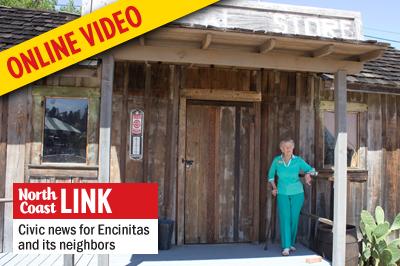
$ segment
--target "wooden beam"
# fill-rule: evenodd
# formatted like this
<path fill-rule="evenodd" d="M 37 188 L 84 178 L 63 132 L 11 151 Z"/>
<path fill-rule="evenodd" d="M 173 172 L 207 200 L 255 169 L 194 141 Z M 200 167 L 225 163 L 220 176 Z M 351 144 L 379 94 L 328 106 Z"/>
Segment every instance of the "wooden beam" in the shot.
<path fill-rule="evenodd" d="M 384 54 L 385 50 L 384 50 L 378 49 L 380 50 L 376 50 L 369 52 L 363 54 L 358 57 L 359 62 L 364 62 L 372 60 L 379 58 Z"/>
<path fill-rule="evenodd" d="M 349 83 L 348 86 L 348 91 L 355 92 L 365 93 L 374 94 L 385 94 L 400 95 L 400 90 L 398 87 L 392 86 L 394 87 L 387 86 L 383 86 L 374 84 L 356 83 Z"/>
<path fill-rule="evenodd" d="M 241 102 L 261 102 L 262 97 L 261 92 L 251 91 L 240 91 L 220 90 L 198 89 L 185 89 L 181 91 L 181 97 L 186 97 L 187 99 L 200 100 L 228 101 Z"/>
<path fill-rule="evenodd" d="M 64 169 L 60 170 L 61 169 L 29 169 L 27 174 L 31 177 L 54 177 L 54 176 L 67 178 L 70 177 L 79 177 L 84 178 L 97 179 L 98 175 L 98 171 L 96 170 L 83 170 L 67 169 L 69 170 Z"/>
<path fill-rule="evenodd" d="M 202 49 L 208 49 L 212 41 L 212 35 L 208 33 L 207 35 L 206 33 L 206 35 L 202 42 Z"/>
<path fill-rule="evenodd" d="M 319 49 L 313 51 L 312 53 L 312 57 L 317 58 L 319 58 L 327 56 L 333 53 L 334 49 L 334 45 L 332 44 L 328 45 L 327 45 Z"/>
<path fill-rule="evenodd" d="M 272 39 L 267 40 L 264 44 L 261 45 L 259 49 L 259 53 L 260 53 L 264 54 L 269 52 L 273 50 L 274 49 L 276 44 L 276 40 L 272 38 Z"/>
<path fill-rule="evenodd" d="M 347 203 L 347 115 L 346 106 L 347 102 L 346 75 L 346 71 L 338 71 L 335 75 L 335 117 L 336 141 L 334 155 L 334 210 L 333 241 L 333 266 L 338 266 L 345 265 L 346 255 L 346 221 L 347 215 L 346 211 Z"/>
<path fill-rule="evenodd" d="M 33 86 L 32 93 L 33 96 L 57 97 L 61 95 L 65 97 L 88 97 L 86 98 L 95 97 L 100 97 L 100 92 L 99 88 L 74 87 L 54 86 Z"/>
<path fill-rule="evenodd" d="M 142 36 L 140 37 L 139 38 L 139 42 L 141 46 L 145 46 L 145 38 L 146 37 Z"/>
<path fill-rule="evenodd" d="M 362 103 L 350 102 L 352 103 L 348 103 L 346 108 L 348 112 L 366 112 L 368 109 L 368 105 L 364 103 Z M 319 109 L 325 111 L 329 111 L 333 112 L 335 107 L 334 106 L 335 102 L 333 101 L 320 101 L 319 104 Z"/>
<path fill-rule="evenodd" d="M 269 37 L 275 39 L 280 43 L 290 43 L 295 46 L 304 47 L 308 47 L 322 46 L 332 44 L 341 51 L 344 50 L 348 54 L 356 55 L 361 53 L 358 51 L 365 51 L 379 49 L 386 49 L 387 45 L 368 43 L 356 40 L 348 40 L 316 39 L 307 37 L 279 36 L 270 36 L 262 34 L 247 33 L 241 32 L 197 29 L 189 28 L 162 28 L 162 27 L 150 33 L 152 39 L 156 39 L 183 40 L 188 41 L 193 40 L 193 37 L 203 36 L 208 33 L 209 33 L 229 41 L 230 44 L 244 44 L 249 45 L 259 43 Z"/>
<path fill-rule="evenodd" d="M 257 53 L 227 50 L 207 50 L 187 48 L 181 48 L 173 46 L 169 47 L 149 46 L 142 47 L 138 46 L 124 45 L 111 50 L 116 60 L 152 61 L 159 62 L 182 63 L 207 65 L 228 66 L 233 66 L 247 68 L 263 68 L 279 70 L 296 71 L 303 71 L 323 73 L 334 73 L 340 69 L 346 69 L 348 73 L 352 74 L 357 73 L 362 70 L 362 63 L 353 61 L 306 57 L 274 53 L 268 53 L 261 56 Z"/>

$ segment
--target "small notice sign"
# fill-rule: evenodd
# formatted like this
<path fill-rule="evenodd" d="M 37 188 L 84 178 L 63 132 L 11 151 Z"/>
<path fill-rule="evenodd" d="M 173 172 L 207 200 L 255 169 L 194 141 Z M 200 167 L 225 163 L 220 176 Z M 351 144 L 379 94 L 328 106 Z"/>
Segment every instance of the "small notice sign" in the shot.
<path fill-rule="evenodd" d="M 143 157 L 143 140 L 144 118 L 144 112 L 141 110 L 132 110 L 130 113 L 130 147 L 130 158 L 136 160 L 141 160 Z"/>
<path fill-rule="evenodd" d="M 141 183 L 129 184 L 105 184 L 98 183 L 74 184 L 14 183 L 13 188 L 13 253 L 38 254 L 42 253 L 51 254 L 156 254 L 158 250 L 158 184 Z M 127 204 L 126 195 L 129 195 L 129 204 Z"/>

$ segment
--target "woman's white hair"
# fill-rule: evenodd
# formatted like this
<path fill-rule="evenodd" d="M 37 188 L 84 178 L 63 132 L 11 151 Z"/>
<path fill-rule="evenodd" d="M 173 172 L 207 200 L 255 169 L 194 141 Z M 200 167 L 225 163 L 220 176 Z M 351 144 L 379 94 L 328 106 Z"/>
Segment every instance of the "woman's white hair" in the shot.
<path fill-rule="evenodd" d="M 294 148 L 295 144 L 295 143 L 293 139 L 289 138 L 284 138 L 286 139 L 281 140 L 280 145 L 281 148 L 283 144 L 286 143 L 291 143 L 293 146 Z"/>

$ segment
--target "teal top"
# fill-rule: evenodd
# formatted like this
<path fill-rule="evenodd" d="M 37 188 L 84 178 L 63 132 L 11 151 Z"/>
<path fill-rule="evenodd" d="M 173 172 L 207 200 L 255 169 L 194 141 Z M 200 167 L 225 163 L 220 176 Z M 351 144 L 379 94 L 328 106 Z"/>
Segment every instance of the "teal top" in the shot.
<path fill-rule="evenodd" d="M 299 174 L 302 170 L 305 173 L 310 173 L 315 172 L 315 169 L 305 162 L 301 157 L 293 155 L 287 164 L 285 162 L 283 158 L 283 154 L 275 157 L 272 163 L 268 173 L 268 181 L 273 183 L 275 175 L 279 176 L 278 177 L 278 187 L 277 185 L 278 194 L 285 195 L 293 195 L 298 194 L 304 192 L 302 182 L 300 181 Z"/>

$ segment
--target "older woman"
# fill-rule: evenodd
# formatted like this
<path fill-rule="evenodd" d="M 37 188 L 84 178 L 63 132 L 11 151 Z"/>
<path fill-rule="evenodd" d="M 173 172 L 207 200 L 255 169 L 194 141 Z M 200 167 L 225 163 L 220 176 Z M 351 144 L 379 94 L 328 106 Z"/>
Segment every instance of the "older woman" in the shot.
<path fill-rule="evenodd" d="M 300 180 L 299 175 L 301 171 L 305 173 L 305 182 L 309 185 L 311 185 L 311 173 L 316 171 L 300 157 L 293 154 L 294 142 L 292 139 L 285 139 L 280 142 L 280 147 L 282 154 L 274 158 L 268 173 L 268 180 L 271 184 L 273 189 L 272 194 L 277 197 L 278 209 L 280 224 L 282 255 L 287 256 L 290 251 L 296 251 L 295 246 L 294 248 L 297 233 L 298 223 L 300 212 L 304 202 L 304 194 L 303 185 Z M 275 175 L 278 175 L 278 187 L 275 183 Z"/>

